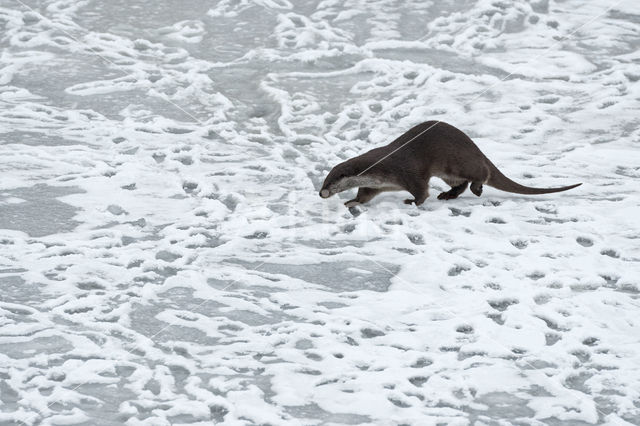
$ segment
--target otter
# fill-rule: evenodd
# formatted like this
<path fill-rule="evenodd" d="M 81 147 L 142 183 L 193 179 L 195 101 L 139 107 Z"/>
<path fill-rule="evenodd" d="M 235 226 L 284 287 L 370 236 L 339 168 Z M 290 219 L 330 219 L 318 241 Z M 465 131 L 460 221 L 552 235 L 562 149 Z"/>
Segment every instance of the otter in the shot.
<path fill-rule="evenodd" d="M 438 121 L 427 121 L 412 128 L 389 144 L 372 150 L 336 165 L 329 173 L 325 179 L 319 194 L 323 199 L 355 187 L 359 187 L 356 198 L 345 202 L 345 206 L 352 207 L 370 201 L 381 192 L 406 190 L 415 198 L 404 200 L 405 204 L 421 205 L 429 195 L 428 184 L 431 177 L 435 176 L 440 178 L 452 188 L 438 195 L 437 199 L 446 200 L 455 199 L 466 190 L 470 183 L 470 189 L 477 197 L 482 194 L 483 184 L 508 192 L 522 194 L 543 194 L 564 191 L 577 187 L 581 184 L 552 188 L 532 188 L 517 183 L 503 175 L 464 132 L 449 124 Z"/>

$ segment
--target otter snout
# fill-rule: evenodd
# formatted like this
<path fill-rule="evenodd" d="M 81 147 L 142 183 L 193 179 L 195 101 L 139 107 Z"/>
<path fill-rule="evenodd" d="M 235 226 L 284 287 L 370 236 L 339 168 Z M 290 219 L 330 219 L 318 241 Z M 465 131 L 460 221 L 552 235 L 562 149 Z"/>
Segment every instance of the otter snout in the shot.
<path fill-rule="evenodd" d="M 319 194 L 321 198 L 327 198 L 331 195 L 329 190 L 327 189 L 322 189 Z"/>

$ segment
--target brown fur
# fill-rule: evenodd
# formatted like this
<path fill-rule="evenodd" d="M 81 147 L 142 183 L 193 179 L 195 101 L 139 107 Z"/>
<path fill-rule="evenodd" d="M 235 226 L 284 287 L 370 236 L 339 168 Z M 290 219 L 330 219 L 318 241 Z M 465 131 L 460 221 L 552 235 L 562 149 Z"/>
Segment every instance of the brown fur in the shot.
<path fill-rule="evenodd" d="M 525 194 L 541 194 L 564 191 L 582 184 L 553 188 L 534 188 L 521 185 L 504 176 L 480 150 L 470 138 L 460 130 L 444 122 L 428 121 L 414 127 L 386 146 L 377 148 L 339 164 L 330 171 L 323 184 L 320 195 L 324 198 L 351 188 L 359 187 L 356 198 L 345 203 L 348 207 L 367 202 L 382 191 L 407 190 L 415 197 L 404 201 L 409 204 L 421 205 L 428 196 L 428 184 L 432 175 L 441 178 L 452 188 L 448 191 L 441 193 L 437 199 L 455 199 L 469 186 L 474 195 L 481 196 L 483 183 L 506 192 Z"/>

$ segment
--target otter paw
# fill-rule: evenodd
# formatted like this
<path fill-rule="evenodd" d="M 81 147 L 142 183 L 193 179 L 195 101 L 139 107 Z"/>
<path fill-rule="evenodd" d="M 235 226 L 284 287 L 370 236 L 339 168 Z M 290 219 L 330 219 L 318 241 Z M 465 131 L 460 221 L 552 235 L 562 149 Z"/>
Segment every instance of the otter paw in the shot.
<path fill-rule="evenodd" d="M 482 194 L 483 190 L 482 186 L 474 187 L 472 185 L 471 189 L 472 193 L 479 197 Z"/>
<path fill-rule="evenodd" d="M 350 200 L 344 203 L 344 205 L 348 208 L 354 207 L 360 204 L 361 203 L 354 199 L 352 200 Z"/>
<path fill-rule="evenodd" d="M 450 192 L 443 192 L 438 195 L 437 199 L 442 200 L 448 200 L 452 198 L 449 193 Z"/>

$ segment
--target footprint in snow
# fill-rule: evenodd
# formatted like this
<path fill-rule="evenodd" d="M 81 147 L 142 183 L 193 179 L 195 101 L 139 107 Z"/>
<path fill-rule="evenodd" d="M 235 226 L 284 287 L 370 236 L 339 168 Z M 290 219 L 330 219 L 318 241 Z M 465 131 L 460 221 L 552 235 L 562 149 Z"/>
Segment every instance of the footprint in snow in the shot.
<path fill-rule="evenodd" d="M 361 330 L 361 334 L 363 338 L 372 338 L 382 336 L 386 335 L 385 334 L 385 333 L 379 330 L 377 330 L 369 328 L 365 328 Z"/>
<path fill-rule="evenodd" d="M 189 194 L 193 192 L 194 190 L 198 188 L 198 183 L 188 181 L 183 183 L 182 187 L 185 192 Z"/>
<path fill-rule="evenodd" d="M 594 243 L 593 242 L 590 238 L 584 237 L 578 237 L 576 240 L 576 242 L 584 247 L 589 247 L 593 246 Z"/>
<path fill-rule="evenodd" d="M 472 326 L 465 324 L 458 326 L 456 329 L 457 332 L 465 334 L 472 334 L 474 330 Z"/>
<path fill-rule="evenodd" d="M 456 276 L 461 274 L 462 272 L 469 271 L 471 268 L 467 266 L 463 265 L 456 265 L 448 271 L 448 275 L 451 276 Z"/>
<path fill-rule="evenodd" d="M 600 254 L 611 257 L 616 259 L 620 257 L 620 255 L 616 250 L 612 249 L 605 249 L 601 251 Z"/>
<path fill-rule="evenodd" d="M 429 366 L 433 364 L 433 363 L 434 362 L 429 359 L 422 357 L 418 359 L 409 367 L 414 368 L 421 368 Z"/>
<path fill-rule="evenodd" d="M 182 157 L 178 157 L 175 159 L 184 165 L 189 166 L 193 164 L 193 158 L 190 156 L 180 156 Z"/>
<path fill-rule="evenodd" d="M 424 239 L 422 235 L 418 234 L 407 234 L 408 239 L 414 244 L 417 245 L 424 245 Z"/>
<path fill-rule="evenodd" d="M 506 299 L 489 300 L 488 303 L 491 307 L 501 312 L 505 311 L 509 306 L 520 303 L 517 299 L 509 298 L 504 298 Z"/>

